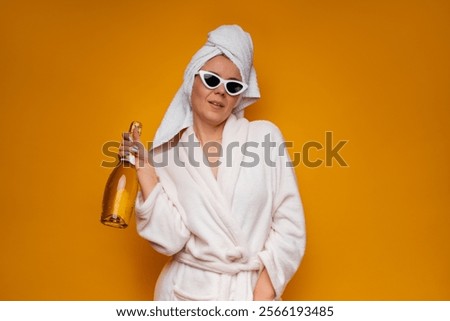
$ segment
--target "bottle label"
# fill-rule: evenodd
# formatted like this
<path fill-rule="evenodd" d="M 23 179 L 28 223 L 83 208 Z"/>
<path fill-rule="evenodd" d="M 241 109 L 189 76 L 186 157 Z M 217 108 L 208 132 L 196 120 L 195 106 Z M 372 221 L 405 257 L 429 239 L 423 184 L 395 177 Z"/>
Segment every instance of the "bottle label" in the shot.
<path fill-rule="evenodd" d="M 126 160 L 133 165 L 137 164 L 136 163 L 136 157 L 134 155 L 130 154 L 131 155 L 128 155 Z"/>

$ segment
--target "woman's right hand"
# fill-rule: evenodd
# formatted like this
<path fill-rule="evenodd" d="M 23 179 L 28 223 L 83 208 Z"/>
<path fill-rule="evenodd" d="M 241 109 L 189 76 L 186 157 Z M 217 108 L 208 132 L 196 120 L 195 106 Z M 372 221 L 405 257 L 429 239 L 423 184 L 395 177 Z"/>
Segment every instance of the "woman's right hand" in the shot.
<path fill-rule="evenodd" d="M 131 134 L 127 132 L 122 134 L 123 139 L 121 144 L 119 148 L 119 156 L 123 157 L 130 154 L 135 157 L 135 165 L 143 198 L 146 199 L 156 185 L 158 181 L 156 173 L 154 168 L 149 160 L 149 154 L 148 152 L 140 140 L 140 136 L 137 128 Z"/>
<path fill-rule="evenodd" d="M 135 158 L 135 166 L 137 170 L 145 166 L 145 163 L 148 162 L 148 153 L 144 146 L 140 140 L 139 132 L 136 127 L 132 133 L 126 132 L 122 134 L 122 142 L 119 148 L 119 156 L 122 157 L 132 154 Z"/>

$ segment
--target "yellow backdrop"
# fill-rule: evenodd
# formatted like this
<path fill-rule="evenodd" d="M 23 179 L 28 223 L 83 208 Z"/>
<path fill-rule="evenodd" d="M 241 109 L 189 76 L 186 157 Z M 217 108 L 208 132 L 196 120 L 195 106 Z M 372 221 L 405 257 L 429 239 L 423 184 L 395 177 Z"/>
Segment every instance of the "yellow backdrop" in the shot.
<path fill-rule="evenodd" d="M 292 154 L 300 152 L 306 142 L 314 141 L 325 145 L 325 132 L 332 132 L 334 142 L 349 140 L 339 153 L 350 166 L 342 167 L 334 160 L 332 165 L 313 168 L 300 164 L 296 169 L 306 212 L 308 240 L 304 262 L 285 292 L 284 300 L 450 300 L 450 170 L 449 166 L 450 116 L 450 5 L 448 1 L 257 1 L 110 1 L 11 1 L 0 3 L 0 94 L 2 151 L 1 166 L 0 300 L 149 300 L 158 274 L 166 259 L 136 235 L 134 222 L 126 231 L 100 225 L 99 218 L 103 188 L 111 170 L 102 168 L 102 145 L 109 140 L 118 140 L 132 119 L 144 122 L 143 138 L 150 141 L 168 105 L 181 82 L 184 69 L 193 54 L 205 41 L 207 32 L 222 24 L 237 23 L 252 34 L 255 46 L 255 63 L 263 99 L 246 111 L 248 119 L 270 119 L 281 128 L 286 139 L 293 142 Z M 311 160 L 325 157 L 323 149 L 309 154 Z"/>

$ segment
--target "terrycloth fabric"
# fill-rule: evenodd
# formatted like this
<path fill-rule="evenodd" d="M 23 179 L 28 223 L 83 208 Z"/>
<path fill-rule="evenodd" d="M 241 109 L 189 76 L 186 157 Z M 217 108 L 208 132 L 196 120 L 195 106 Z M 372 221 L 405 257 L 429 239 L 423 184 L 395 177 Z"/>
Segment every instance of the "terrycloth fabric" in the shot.
<path fill-rule="evenodd" d="M 264 266 L 268 272 L 279 299 L 289 281 L 298 268 L 305 249 L 305 229 L 303 211 L 295 175 L 286 150 L 282 145 L 284 141 L 280 132 L 272 123 L 265 121 L 250 122 L 244 118 L 238 118 L 232 114 L 226 122 L 222 137 L 223 155 L 215 178 L 210 167 L 203 160 L 204 155 L 191 125 L 183 134 L 177 146 L 159 153 L 155 159 L 156 171 L 160 181 L 145 201 L 138 195 L 135 206 L 138 233 L 150 242 L 156 250 L 164 254 L 173 256 L 160 275 L 155 291 L 155 300 L 253 300 L 253 292 L 260 270 Z M 276 145 L 267 149 L 267 138 Z"/>
<path fill-rule="evenodd" d="M 226 25 L 218 28 L 208 34 L 208 39 L 205 45 L 194 55 L 186 69 L 184 75 L 184 81 L 181 87 L 177 92 L 170 105 L 155 135 L 153 142 L 153 149 L 169 141 L 183 129 L 192 125 L 193 119 L 190 99 L 195 75 L 208 60 L 218 55 L 225 55 L 237 66 L 240 71 L 242 79 L 249 87 L 242 95 L 242 99 L 239 105 L 232 111 L 238 118 L 243 116 L 243 109 L 256 101 L 260 96 L 259 88 L 257 83 L 256 74 L 253 64 L 253 44 L 250 35 L 237 25 Z"/>

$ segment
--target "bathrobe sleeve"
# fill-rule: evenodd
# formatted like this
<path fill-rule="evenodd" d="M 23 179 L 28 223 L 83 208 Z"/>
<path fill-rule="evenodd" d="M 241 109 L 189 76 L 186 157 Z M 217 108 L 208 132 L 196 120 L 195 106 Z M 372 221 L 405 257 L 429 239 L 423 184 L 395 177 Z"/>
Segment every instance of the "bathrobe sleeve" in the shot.
<path fill-rule="evenodd" d="M 169 256 L 178 252 L 183 248 L 190 236 L 190 232 L 186 227 L 176 206 L 170 199 L 159 182 L 144 202 L 141 192 L 139 192 L 137 197 L 135 206 L 137 230 L 139 235 L 150 242 L 156 251 Z"/>
<path fill-rule="evenodd" d="M 271 167 L 273 193 L 272 224 L 269 235 L 265 243 L 264 249 L 258 255 L 268 273 L 276 293 L 276 299 L 279 299 L 287 284 L 298 268 L 301 260 L 304 254 L 306 237 L 305 231 L 304 214 L 295 174 L 282 135 L 278 129 L 273 125 L 271 136 L 272 141 L 276 141 L 276 146 L 272 151 L 271 156 L 273 161 L 276 165 Z"/>

